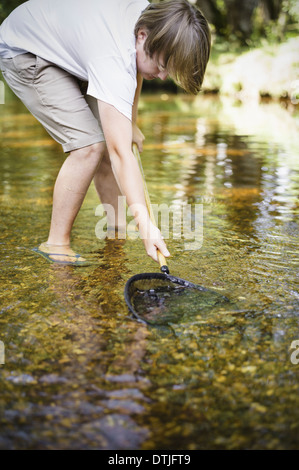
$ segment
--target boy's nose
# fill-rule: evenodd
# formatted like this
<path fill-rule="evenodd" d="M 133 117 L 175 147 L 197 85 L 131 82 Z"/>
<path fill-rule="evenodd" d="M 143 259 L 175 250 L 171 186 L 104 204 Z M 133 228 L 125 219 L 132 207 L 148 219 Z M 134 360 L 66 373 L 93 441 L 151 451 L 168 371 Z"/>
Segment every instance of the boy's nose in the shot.
<path fill-rule="evenodd" d="M 168 72 L 166 71 L 161 71 L 160 73 L 159 71 L 158 78 L 160 78 L 162 80 L 166 80 L 167 76 L 168 76 Z"/>

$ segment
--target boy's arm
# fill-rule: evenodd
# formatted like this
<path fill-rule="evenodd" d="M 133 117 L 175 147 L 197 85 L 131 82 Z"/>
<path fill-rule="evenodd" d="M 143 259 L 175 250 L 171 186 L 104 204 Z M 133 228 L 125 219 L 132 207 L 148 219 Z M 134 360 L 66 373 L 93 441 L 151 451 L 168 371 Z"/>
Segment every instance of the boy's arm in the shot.
<path fill-rule="evenodd" d="M 126 197 L 126 201 L 134 217 L 146 250 L 147 254 L 157 261 L 157 247 L 164 256 L 170 256 L 159 230 L 151 223 L 145 201 L 142 177 L 139 168 L 138 164 L 132 151 L 132 122 L 112 106 L 102 101 L 98 101 L 99 112 L 113 171 L 117 182 L 122 193 Z"/>
<path fill-rule="evenodd" d="M 132 130 L 133 134 L 132 141 L 136 143 L 140 152 L 142 151 L 143 147 L 143 142 L 145 138 L 143 134 L 137 125 L 138 107 L 138 103 L 142 87 L 143 80 L 142 76 L 138 73 L 137 74 L 137 84 L 132 111 Z"/>

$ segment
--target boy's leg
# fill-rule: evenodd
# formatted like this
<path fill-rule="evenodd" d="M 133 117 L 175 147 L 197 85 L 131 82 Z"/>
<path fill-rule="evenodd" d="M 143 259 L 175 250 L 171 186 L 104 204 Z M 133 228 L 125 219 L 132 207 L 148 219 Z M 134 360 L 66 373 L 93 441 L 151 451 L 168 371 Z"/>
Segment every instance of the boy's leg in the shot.
<path fill-rule="evenodd" d="M 98 121 L 86 101 L 77 79 L 53 64 L 31 54 L 23 54 L 12 59 L 1 60 L 1 68 L 4 77 L 11 88 L 35 117 L 39 120 L 54 139 L 62 144 L 64 151 L 70 153 L 60 171 L 55 185 L 52 220 L 48 242 L 41 245 L 40 249 L 48 253 L 67 254 L 74 254 L 69 246 L 71 229 L 75 218 L 80 208 L 87 190 L 98 166 L 105 146 L 103 133 Z M 64 257 L 58 256 L 56 261 L 64 261 Z M 73 261 L 68 256 L 67 261 Z"/>
<path fill-rule="evenodd" d="M 102 204 L 109 204 L 112 210 L 107 212 L 107 220 L 108 228 L 113 230 L 116 229 L 120 235 L 121 232 L 125 231 L 126 227 L 126 215 L 125 210 L 118 198 L 122 196 L 112 170 L 109 154 L 106 146 L 100 165 L 98 167 L 94 176 L 94 184 Z M 85 98 L 89 106 L 97 120 L 100 121 L 97 100 L 86 94 Z"/>
<path fill-rule="evenodd" d="M 70 242 L 71 230 L 75 219 L 82 204 L 87 191 L 102 157 L 105 146 L 104 142 L 93 145 L 72 151 L 63 164 L 57 178 L 54 189 L 52 216 L 49 237 L 46 243 L 39 246 L 42 251 L 60 254 L 67 254 L 66 259 L 62 256 L 51 256 L 51 259 L 59 261 L 76 261 L 69 256 L 75 253 L 70 248 Z M 79 262 L 84 258 L 78 258 Z"/>
<path fill-rule="evenodd" d="M 107 211 L 107 221 L 108 229 L 117 230 L 120 235 L 126 228 L 126 216 L 125 207 L 123 207 L 122 202 L 119 198 L 122 196 L 112 170 L 110 159 L 107 148 L 94 176 L 94 183 L 98 194 L 102 204 L 109 204 L 112 209 Z"/>

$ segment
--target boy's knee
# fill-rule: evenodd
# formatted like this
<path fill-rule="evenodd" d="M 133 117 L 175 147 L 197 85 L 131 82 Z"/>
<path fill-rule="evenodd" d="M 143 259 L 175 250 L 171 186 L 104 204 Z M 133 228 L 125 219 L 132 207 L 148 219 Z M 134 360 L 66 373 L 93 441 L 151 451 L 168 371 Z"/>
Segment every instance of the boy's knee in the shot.
<path fill-rule="evenodd" d="M 95 162 L 100 162 L 105 152 L 105 150 L 106 146 L 104 142 L 100 142 L 84 147 L 72 151 L 70 155 L 73 157 L 81 159 L 91 159 L 97 161 Z"/>
<path fill-rule="evenodd" d="M 81 149 L 86 155 L 87 156 L 98 156 L 102 157 L 104 154 L 106 146 L 105 143 L 101 142 L 98 142 L 82 149 Z"/>

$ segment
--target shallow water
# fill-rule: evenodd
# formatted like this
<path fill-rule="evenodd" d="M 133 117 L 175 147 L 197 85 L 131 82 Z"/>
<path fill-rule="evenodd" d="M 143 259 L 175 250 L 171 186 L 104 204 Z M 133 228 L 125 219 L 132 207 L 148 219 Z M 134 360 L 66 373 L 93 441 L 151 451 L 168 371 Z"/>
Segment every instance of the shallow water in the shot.
<path fill-rule="evenodd" d="M 96 238 L 95 229 L 100 219 L 95 213 L 98 202 L 94 188 L 90 189 L 74 228 L 72 247 L 93 260 L 93 265 L 82 268 L 49 264 L 30 250 L 46 239 L 49 223 L 53 185 L 63 158 L 62 152 L 17 100 L 7 92 L 5 105 L 0 106 L 1 152 L 0 165 L 1 230 L 0 234 L 1 270 L 0 338 L 3 350 L 0 385 L 0 449 L 297 449 L 299 442 L 299 346 L 292 342 L 299 340 L 298 243 L 298 208 L 299 168 L 298 115 L 278 104 L 247 105 L 203 97 L 194 99 L 177 96 L 144 96 L 141 102 L 140 126 L 147 137 L 142 159 L 153 204 L 172 204 L 180 210 L 186 206 L 203 207 L 203 234 L 190 249 L 189 240 L 175 236 L 178 227 L 170 227 L 168 247 L 172 255 L 168 265 L 172 274 L 213 290 L 230 299 L 227 303 L 177 315 L 176 320 L 154 327 L 139 323 L 130 317 L 123 295 L 124 284 L 135 273 L 158 271 L 158 266 L 145 255 L 140 239 L 113 240 Z"/>

